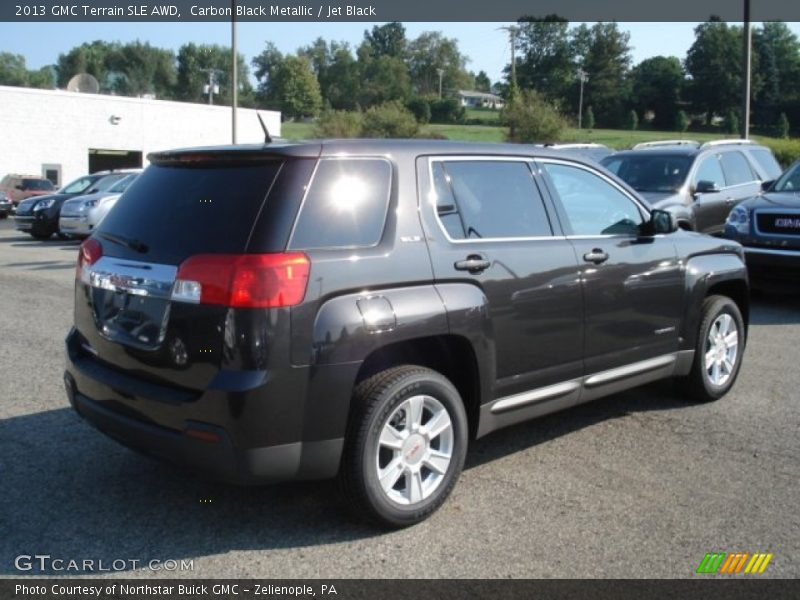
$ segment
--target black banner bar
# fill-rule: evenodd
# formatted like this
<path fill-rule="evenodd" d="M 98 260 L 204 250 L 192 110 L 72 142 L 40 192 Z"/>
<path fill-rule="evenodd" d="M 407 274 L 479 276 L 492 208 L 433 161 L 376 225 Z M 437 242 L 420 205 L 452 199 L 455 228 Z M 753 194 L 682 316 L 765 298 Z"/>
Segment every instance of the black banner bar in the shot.
<path fill-rule="evenodd" d="M 624 0 L 347 0 L 163 0 L 80 0 L 76 3 L 68 0 L 3 0 L 0 4 L 0 22 L 125 22 L 230 21 L 234 12 L 236 20 L 244 22 L 291 22 L 304 21 L 327 22 L 375 22 L 396 21 L 419 22 L 510 22 L 526 16 L 541 17 L 555 15 L 573 21 L 671 21 L 700 22 L 716 16 L 725 21 L 742 22 L 744 12 L 744 0 L 642 0 L 635 2 Z M 789 0 L 761 0 L 752 3 L 751 16 L 752 21 L 800 21 L 800 2 Z"/>
<path fill-rule="evenodd" d="M 473 599 L 534 600 L 667 600 L 699 598 L 706 600 L 779 600 L 800 598 L 800 587 L 797 580 L 769 580 L 754 576 L 725 579 L 700 576 L 692 580 L 335 580 L 265 580 L 113 579 L 0 579 L 0 599 L 10 600 L 265 600 L 327 599 L 332 600 L 371 599 L 380 600 L 469 600 Z"/>

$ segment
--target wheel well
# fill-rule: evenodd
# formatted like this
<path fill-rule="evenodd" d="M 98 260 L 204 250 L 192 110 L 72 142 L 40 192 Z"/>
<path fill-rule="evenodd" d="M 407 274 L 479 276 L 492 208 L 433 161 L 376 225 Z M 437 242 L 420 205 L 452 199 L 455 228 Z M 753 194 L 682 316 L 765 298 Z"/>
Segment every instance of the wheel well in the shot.
<path fill-rule="evenodd" d="M 749 294 L 747 285 L 744 281 L 738 280 L 718 282 L 708 289 L 707 296 L 716 295 L 721 295 L 731 298 L 737 305 L 742 315 L 746 329 L 748 328 L 749 318 Z"/>
<path fill-rule="evenodd" d="M 355 385 L 367 378 L 390 367 L 405 364 L 423 366 L 439 372 L 450 380 L 457 389 L 465 405 L 471 436 L 474 436 L 477 430 L 479 411 L 480 383 L 476 357 L 469 341 L 461 336 L 449 335 L 442 335 L 414 339 L 387 345 L 373 351 L 363 362 L 356 377 Z"/>

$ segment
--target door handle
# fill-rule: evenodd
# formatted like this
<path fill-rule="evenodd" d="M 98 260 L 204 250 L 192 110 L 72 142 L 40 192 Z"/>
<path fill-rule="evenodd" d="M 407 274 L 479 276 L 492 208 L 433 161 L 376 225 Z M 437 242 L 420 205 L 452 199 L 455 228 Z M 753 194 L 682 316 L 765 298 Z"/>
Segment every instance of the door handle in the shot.
<path fill-rule="evenodd" d="M 593 263 L 598 265 L 608 260 L 609 256 L 606 252 L 599 248 L 595 248 L 589 252 L 583 255 L 584 261 Z"/>
<path fill-rule="evenodd" d="M 490 267 L 490 261 L 477 254 L 467 256 L 466 260 L 461 260 L 454 263 L 454 269 L 462 271 L 467 271 L 473 274 L 479 273 Z"/>
<path fill-rule="evenodd" d="M 735 201 L 735 199 L 731 197 L 727 197 L 729 198 L 725 198 L 725 203 L 729 205 L 733 204 Z"/>

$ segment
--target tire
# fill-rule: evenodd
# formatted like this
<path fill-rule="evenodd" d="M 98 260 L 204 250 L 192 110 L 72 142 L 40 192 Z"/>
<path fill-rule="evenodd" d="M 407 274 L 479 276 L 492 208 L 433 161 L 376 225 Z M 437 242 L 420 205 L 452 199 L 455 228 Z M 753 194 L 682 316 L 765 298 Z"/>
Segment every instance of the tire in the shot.
<path fill-rule="evenodd" d="M 451 382 L 439 373 L 427 368 L 416 366 L 400 366 L 385 370 L 361 382 L 355 389 L 339 478 L 346 499 L 357 515 L 385 527 L 407 527 L 425 520 L 443 504 L 453 489 L 463 468 L 468 440 L 467 418 L 461 397 Z M 433 424 L 437 425 L 437 432 L 431 436 L 427 429 Z"/>
<path fill-rule="evenodd" d="M 34 233 L 29 234 L 35 239 L 38 240 L 42 241 L 47 240 L 51 238 L 52 234 Z"/>
<path fill-rule="evenodd" d="M 698 401 L 707 402 L 719 399 L 731 389 L 738 376 L 745 347 L 745 327 L 739 308 L 729 297 L 714 295 L 705 299 L 703 303 L 693 365 L 689 375 L 679 380 L 683 389 L 689 396 Z M 731 337 L 734 332 L 736 337 Z"/>

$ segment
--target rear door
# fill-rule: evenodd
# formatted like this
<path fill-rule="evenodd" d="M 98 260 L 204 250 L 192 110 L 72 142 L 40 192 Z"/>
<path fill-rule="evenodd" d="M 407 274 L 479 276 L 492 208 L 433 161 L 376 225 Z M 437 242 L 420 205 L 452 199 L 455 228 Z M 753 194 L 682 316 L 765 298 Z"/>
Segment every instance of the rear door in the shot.
<path fill-rule="evenodd" d="M 479 287 L 488 300 L 496 357 L 495 396 L 500 397 L 576 378 L 582 375 L 581 348 L 583 331 L 581 294 L 574 251 L 562 234 L 544 195 L 532 162 L 528 158 L 504 156 L 444 156 L 419 158 L 417 167 L 422 179 L 423 222 L 429 242 L 436 283 L 466 283 Z"/>
<path fill-rule="evenodd" d="M 723 226 L 726 220 L 731 208 L 743 200 L 759 194 L 761 190 L 761 180 L 759 176 L 753 169 L 744 154 L 740 150 L 723 151 L 720 156 L 720 162 L 726 179 L 725 198 L 726 205 L 722 219 Z"/>

